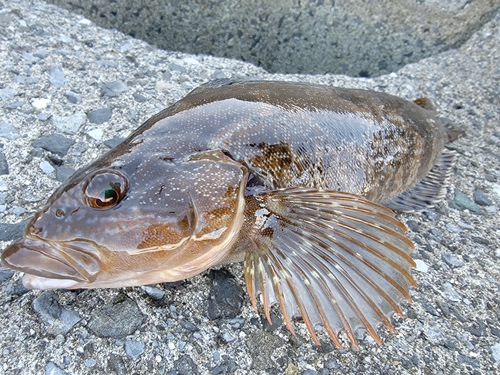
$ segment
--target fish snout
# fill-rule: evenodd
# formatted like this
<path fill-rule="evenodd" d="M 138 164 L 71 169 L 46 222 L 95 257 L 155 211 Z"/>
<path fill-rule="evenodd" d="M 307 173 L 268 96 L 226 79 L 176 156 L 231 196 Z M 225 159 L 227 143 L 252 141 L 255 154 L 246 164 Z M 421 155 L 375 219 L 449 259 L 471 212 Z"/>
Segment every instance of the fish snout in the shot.
<path fill-rule="evenodd" d="M 81 283 L 89 283 L 95 280 L 101 270 L 101 266 L 96 254 L 98 249 L 93 244 L 81 241 L 77 241 L 65 243 L 51 243 L 43 240 L 26 237 L 15 242 L 5 249 L 1 255 L 1 259 L 4 264 L 10 268 L 32 275 L 48 279 L 71 280 Z"/>

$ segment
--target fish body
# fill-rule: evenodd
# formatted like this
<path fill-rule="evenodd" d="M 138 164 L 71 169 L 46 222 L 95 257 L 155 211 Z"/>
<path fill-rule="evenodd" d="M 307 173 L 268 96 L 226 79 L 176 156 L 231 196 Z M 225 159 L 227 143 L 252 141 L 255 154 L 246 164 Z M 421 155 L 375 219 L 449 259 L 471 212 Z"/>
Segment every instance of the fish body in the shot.
<path fill-rule="evenodd" d="M 184 98 L 147 121 L 118 146 L 74 175 L 56 191 L 28 225 L 24 237 L 3 250 L 2 260 L 7 266 L 26 272 L 24 284 L 34 289 L 122 287 L 180 280 L 196 275 L 212 266 L 244 260 L 247 286 L 255 308 L 257 295 L 261 294 L 266 316 L 272 303 L 279 303 L 289 329 L 293 332 L 291 317 L 301 315 L 316 342 L 314 325 L 322 324 L 339 347 L 338 333 L 343 330 L 355 346 L 354 329 L 364 328 L 378 341 L 376 326 L 382 323 L 392 330 L 388 317 L 395 312 L 402 314 L 398 302 L 409 297 L 408 289 L 415 284 L 409 270 L 415 265 L 409 254 L 413 246 L 405 236 L 406 229 L 386 206 L 405 210 L 422 209 L 441 197 L 452 164 L 443 154 L 446 132 L 434 110 L 390 95 L 376 92 L 297 83 L 256 81 L 231 82 L 218 80 L 199 87 Z"/>

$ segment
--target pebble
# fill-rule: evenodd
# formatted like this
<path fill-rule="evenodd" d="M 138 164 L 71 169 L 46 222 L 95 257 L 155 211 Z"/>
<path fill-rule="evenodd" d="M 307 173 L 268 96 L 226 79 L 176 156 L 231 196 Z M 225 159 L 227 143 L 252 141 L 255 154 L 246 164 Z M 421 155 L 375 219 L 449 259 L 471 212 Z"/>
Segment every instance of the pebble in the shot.
<path fill-rule="evenodd" d="M 481 206 L 491 206 L 492 204 L 491 200 L 488 197 L 484 191 L 477 189 L 476 189 L 473 194 L 473 198 L 475 203 Z"/>
<path fill-rule="evenodd" d="M 19 133 L 16 128 L 12 125 L 6 122 L 1 122 L 0 125 L 0 136 L 9 140 L 14 140 L 19 138 L 20 137 Z"/>
<path fill-rule="evenodd" d="M 143 324 L 144 318 L 136 303 L 126 296 L 121 296 L 119 301 L 112 303 L 106 305 L 93 311 L 90 316 L 88 327 L 95 335 L 99 337 L 122 338 L 132 334 Z"/>
<path fill-rule="evenodd" d="M 82 102 L 82 98 L 81 95 L 72 91 L 69 90 L 65 92 L 65 96 L 68 100 L 71 103 L 75 104 L 79 104 Z"/>
<path fill-rule="evenodd" d="M 232 274 L 225 270 L 211 270 L 210 275 L 212 279 L 212 285 L 209 296 L 208 305 L 208 317 L 212 320 L 222 318 L 233 318 L 240 314 L 244 297 L 244 292 L 240 285 L 237 283 Z"/>
<path fill-rule="evenodd" d="M 38 119 L 42 121 L 47 121 L 52 115 L 49 113 L 41 113 L 38 115 Z"/>
<path fill-rule="evenodd" d="M 182 356 L 178 359 L 174 361 L 174 368 L 176 372 L 176 374 L 181 375 L 193 375 L 198 374 L 198 367 L 191 357 L 187 354 Z"/>
<path fill-rule="evenodd" d="M 443 253 L 441 257 L 444 262 L 449 266 L 452 268 L 458 268 L 463 266 L 464 264 L 457 256 L 450 254 L 446 253 Z"/>
<path fill-rule="evenodd" d="M 500 365 L 500 343 L 495 343 L 495 344 L 491 346 L 492 356 L 495 362 L 499 365 Z"/>
<path fill-rule="evenodd" d="M 52 291 L 48 291 L 43 293 L 33 301 L 32 305 L 33 309 L 48 326 L 47 331 L 48 332 L 53 335 L 64 334 L 68 333 L 71 328 L 81 320 L 80 316 L 77 312 L 68 310 L 60 305 L 58 301 L 58 296 Z"/>
<path fill-rule="evenodd" d="M 117 375 L 124 375 L 128 374 L 128 372 L 123 359 L 121 356 L 113 353 L 110 353 L 109 358 L 107 362 L 107 367 L 109 371 L 109 372 L 114 373 Z"/>
<path fill-rule="evenodd" d="M 144 353 L 144 349 L 145 345 L 144 342 L 140 341 L 131 340 L 127 340 L 125 343 L 125 351 L 128 356 L 134 360 Z"/>
<path fill-rule="evenodd" d="M 99 141 L 102 139 L 103 135 L 103 131 L 100 129 L 94 129 L 92 130 L 87 132 L 87 135 L 94 139 L 94 140 Z"/>
<path fill-rule="evenodd" d="M 10 241 L 15 240 L 23 236 L 24 231 L 29 219 L 26 219 L 18 223 L 12 224 L 4 223 L 0 223 L 0 241 Z"/>
<path fill-rule="evenodd" d="M 169 65 L 169 69 L 172 71 L 176 71 L 180 73 L 185 73 L 186 71 L 186 69 L 182 66 L 175 63 L 170 63 Z"/>
<path fill-rule="evenodd" d="M 9 173 L 9 169 L 7 159 L 3 151 L 0 151 L 0 175 L 8 175 Z"/>
<path fill-rule="evenodd" d="M 230 334 L 232 333 L 226 332 L 224 333 L 223 333 L 222 337 L 224 341 L 230 343 L 228 342 L 232 342 L 236 340 L 237 339 Z"/>
<path fill-rule="evenodd" d="M 162 300 L 165 295 L 165 291 L 157 287 L 148 285 L 144 285 L 146 286 L 141 286 L 141 288 L 148 296 L 154 300 L 158 300 L 156 301 Z"/>
<path fill-rule="evenodd" d="M 69 167 L 66 166 L 56 167 L 56 177 L 57 181 L 62 182 L 64 182 L 75 173 L 75 170 Z"/>
<path fill-rule="evenodd" d="M 75 141 L 60 134 L 55 133 L 48 135 L 42 136 L 31 143 L 34 148 L 41 148 L 53 153 L 57 154 L 61 156 L 65 156 L 68 152 L 69 148 L 75 144 Z"/>
<path fill-rule="evenodd" d="M 456 302 L 461 301 L 461 297 L 455 289 L 449 282 L 446 282 L 442 285 L 443 295 L 447 300 Z"/>
<path fill-rule="evenodd" d="M 43 109 L 47 107 L 50 103 L 50 100 L 45 98 L 34 98 L 30 100 L 31 105 L 35 108 L 38 109 Z"/>
<path fill-rule="evenodd" d="M 482 212 L 479 206 L 474 203 L 469 197 L 459 190 L 455 188 L 454 196 L 454 200 L 453 202 L 461 209 L 467 209 L 472 212 L 478 214 L 482 214 Z"/>
<path fill-rule="evenodd" d="M 429 266 L 423 261 L 419 259 L 415 259 L 416 268 L 415 269 L 420 272 L 425 273 L 427 273 L 429 269 Z"/>
<path fill-rule="evenodd" d="M 82 112 L 77 112 L 72 115 L 68 116 L 60 116 L 54 115 L 52 118 L 52 122 L 54 126 L 57 130 L 67 134 L 75 134 L 79 131 L 80 127 L 84 124 L 86 120 L 86 115 Z"/>
<path fill-rule="evenodd" d="M 119 94 L 128 90 L 127 86 L 124 82 L 120 81 L 112 81 L 114 82 L 109 82 L 102 85 L 101 87 L 103 94 L 104 97 L 115 97 L 119 95 Z"/>
<path fill-rule="evenodd" d="M 141 94 L 137 92 L 136 92 L 132 95 L 134 99 L 134 100 L 140 103 L 146 102 L 148 99 L 144 96 Z"/>
<path fill-rule="evenodd" d="M 58 88 L 59 88 L 63 87 L 66 82 L 66 79 L 62 71 L 59 67 L 51 67 L 49 72 L 50 74 L 49 78 L 49 82 L 54 86 Z"/>
<path fill-rule="evenodd" d="M 85 361 L 84 363 L 87 368 L 91 368 L 95 366 L 97 363 L 95 359 L 91 358 L 90 358 L 86 360 Z"/>
<path fill-rule="evenodd" d="M 48 162 L 44 160 L 45 161 L 40 162 L 39 166 L 42 171 L 46 174 L 50 174 L 55 171 L 55 168 Z"/>
<path fill-rule="evenodd" d="M 110 148 L 114 148 L 115 147 L 119 144 L 125 140 L 125 138 L 121 137 L 117 137 L 115 138 L 109 139 L 105 141 L 104 142 L 105 145 Z"/>
<path fill-rule="evenodd" d="M 5 181 L 0 180 L 0 192 L 3 192 L 8 191 L 9 187 L 8 183 Z"/>
<path fill-rule="evenodd" d="M 87 114 L 87 118 L 89 119 L 89 122 L 97 124 L 102 124 L 110 120 L 112 116 L 112 110 L 108 108 L 102 108 L 92 111 Z"/>
<path fill-rule="evenodd" d="M 8 88 L 0 89 L 0 99 L 5 102 L 11 99 L 15 96 L 15 90 L 7 87 Z"/>
<path fill-rule="evenodd" d="M 68 373 L 63 370 L 53 362 L 48 362 L 45 366 L 44 371 L 45 369 L 45 375 L 69 375 Z"/>
<path fill-rule="evenodd" d="M 11 278 L 14 274 L 14 272 L 10 270 L 6 269 L 0 269 L 0 282 L 2 282 Z"/>

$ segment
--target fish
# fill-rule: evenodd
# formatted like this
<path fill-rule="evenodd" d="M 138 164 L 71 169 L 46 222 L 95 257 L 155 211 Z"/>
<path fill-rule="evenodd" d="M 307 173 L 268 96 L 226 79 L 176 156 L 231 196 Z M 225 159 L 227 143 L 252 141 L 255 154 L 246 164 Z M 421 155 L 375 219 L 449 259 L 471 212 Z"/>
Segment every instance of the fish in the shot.
<path fill-rule="evenodd" d="M 443 198 L 453 170 L 455 154 L 446 148 L 447 132 L 432 103 L 425 98 L 411 102 L 385 93 L 313 84 L 273 81 L 213 80 L 195 89 L 182 99 L 149 119 L 120 144 L 89 165 L 79 170 L 58 188 L 28 224 L 23 237 L 6 248 L 0 257 L 6 266 L 25 273 L 22 283 L 31 289 L 119 288 L 183 280 L 197 275 L 214 266 L 242 262 L 247 289 L 254 309 L 259 312 L 258 300 L 269 323 L 271 306 L 278 305 L 288 329 L 295 334 L 293 318 L 301 318 L 314 342 L 321 345 L 317 333 L 321 326 L 338 348 L 344 340 L 357 349 L 356 330 L 364 330 L 380 345 L 380 325 L 395 333 L 391 320 L 394 313 L 403 317 L 404 301 L 411 302 L 410 289 L 418 287 L 410 271 L 416 266 L 411 256 L 414 245 L 407 236 L 407 229 L 394 212 L 417 212 L 431 207 Z"/>

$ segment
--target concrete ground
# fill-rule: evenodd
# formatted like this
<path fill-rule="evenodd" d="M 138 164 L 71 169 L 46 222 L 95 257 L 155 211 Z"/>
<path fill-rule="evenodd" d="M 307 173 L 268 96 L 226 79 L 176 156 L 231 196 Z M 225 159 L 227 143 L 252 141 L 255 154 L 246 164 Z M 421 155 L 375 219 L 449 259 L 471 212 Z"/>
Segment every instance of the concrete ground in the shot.
<path fill-rule="evenodd" d="M 446 201 L 425 213 L 399 215 L 410 229 L 409 237 L 415 242 L 418 267 L 414 272 L 419 287 L 412 292 L 414 303 L 405 307 L 406 319 L 395 319 L 396 335 L 380 329 L 384 345 L 378 346 L 360 332 L 361 350 L 335 349 L 324 334 L 321 338 L 324 343 L 320 348 L 311 341 L 302 322 L 296 320 L 297 336 L 289 335 L 277 310 L 273 314 L 276 324 L 270 327 L 253 310 L 245 291 L 241 264 L 202 274 L 185 282 L 124 289 L 46 292 L 25 290 L 19 282 L 21 274 L 0 269 L 0 373 L 9 374 L 225 374 L 493 374 L 500 373 L 500 227 L 498 219 L 500 204 L 500 14 L 477 31 L 459 48 L 441 53 L 375 79 L 330 75 L 273 75 L 241 61 L 163 51 L 113 30 L 103 30 L 82 17 L 38 0 L 0 0 L 0 189 L 0 239 L 4 248 L 20 234 L 24 220 L 31 216 L 68 175 L 105 152 L 118 139 L 125 136 L 152 115 L 186 95 L 190 90 L 212 78 L 252 77 L 310 82 L 378 90 L 410 99 L 426 96 L 433 101 L 441 114 L 466 131 L 466 136 L 451 145 L 459 154 L 456 170 Z"/>

